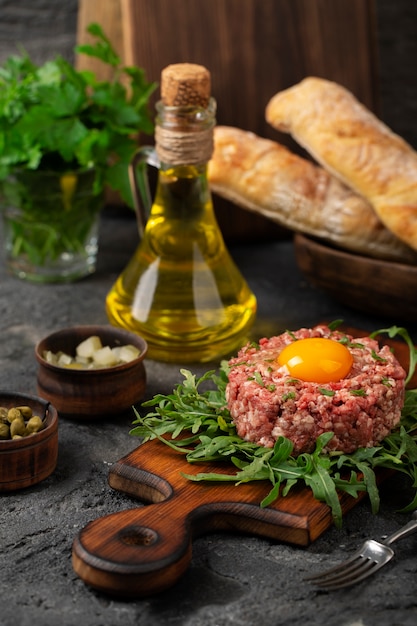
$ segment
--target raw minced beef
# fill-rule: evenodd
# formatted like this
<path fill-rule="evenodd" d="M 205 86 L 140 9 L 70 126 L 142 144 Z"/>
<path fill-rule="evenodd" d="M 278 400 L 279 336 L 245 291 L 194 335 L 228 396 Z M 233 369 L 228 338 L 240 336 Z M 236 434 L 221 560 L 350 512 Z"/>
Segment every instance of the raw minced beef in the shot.
<path fill-rule="evenodd" d="M 350 453 L 360 447 L 373 447 L 389 434 L 399 421 L 404 401 L 406 373 L 387 345 L 380 347 L 376 340 L 368 337 L 354 338 L 339 331 L 331 331 L 325 324 L 309 329 L 301 329 L 292 333 L 286 332 L 276 337 L 260 339 L 259 346 L 248 345 L 242 348 L 237 355 L 229 361 L 229 380 L 226 391 L 227 403 L 239 437 L 270 448 L 281 435 L 293 441 L 295 455 L 313 451 L 318 436 L 325 432 L 333 431 L 334 435 L 326 449 Z M 277 357 L 284 347 L 295 340 L 309 337 L 327 337 L 338 341 L 342 340 L 353 356 L 353 365 L 348 375 L 338 382 L 324 383 L 305 382 L 290 376 L 286 367 L 278 364 Z"/>

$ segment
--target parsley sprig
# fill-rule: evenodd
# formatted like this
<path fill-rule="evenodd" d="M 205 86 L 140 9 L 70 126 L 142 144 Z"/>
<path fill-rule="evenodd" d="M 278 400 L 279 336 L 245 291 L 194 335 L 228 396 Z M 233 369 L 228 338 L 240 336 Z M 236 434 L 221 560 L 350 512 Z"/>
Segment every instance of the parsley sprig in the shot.
<path fill-rule="evenodd" d="M 94 40 L 92 44 L 76 46 L 75 52 L 100 60 L 111 74 L 111 80 L 99 80 L 93 72 L 79 70 L 59 56 L 40 65 L 35 64 L 26 52 L 10 56 L 0 68 L 0 182 L 18 170 L 38 170 L 69 171 L 91 168 L 95 171 L 95 193 L 99 194 L 106 184 L 120 193 L 127 205 L 134 207 L 129 181 L 128 166 L 137 147 L 137 135 L 141 132 L 151 135 L 154 127 L 148 106 L 150 97 L 156 88 L 156 83 L 147 83 L 144 69 L 134 66 L 124 66 L 99 24 L 93 23 L 86 28 Z"/>
<path fill-rule="evenodd" d="M 334 433 L 324 433 L 317 438 L 315 450 L 311 453 L 292 457 L 293 445 L 289 439 L 280 436 L 273 448 L 266 448 L 257 444 L 245 441 L 238 436 L 226 404 L 225 391 L 228 380 L 228 364 L 222 361 L 219 371 L 211 370 L 198 379 L 187 369 L 180 370 L 184 380 L 176 386 L 170 395 L 159 394 L 143 403 L 143 407 L 155 407 L 144 417 L 135 409 L 136 420 L 130 434 L 143 438 L 144 442 L 156 438 L 185 456 L 189 463 L 222 461 L 237 469 L 234 473 L 217 471 L 200 473 L 194 475 L 184 474 L 189 480 L 246 483 L 253 481 L 270 481 L 271 489 L 259 506 L 266 507 L 280 497 L 285 497 L 295 485 L 303 485 L 311 489 L 315 498 L 326 503 L 330 507 L 336 527 L 342 526 L 342 511 L 339 496 L 344 492 L 355 498 L 362 492 L 367 491 L 373 513 L 378 512 L 380 500 L 375 470 L 382 468 L 402 472 L 411 478 L 412 487 L 417 488 L 417 389 L 407 390 L 399 426 L 377 446 L 370 448 L 360 448 L 351 454 L 323 451 Z M 410 351 L 410 363 L 407 381 L 412 377 L 417 359 L 417 352 L 406 329 L 395 327 L 374 332 L 373 337 L 387 332 L 390 338 L 400 335 L 406 342 Z M 409 511 L 417 508 L 417 489 L 413 501 L 402 510 Z"/>

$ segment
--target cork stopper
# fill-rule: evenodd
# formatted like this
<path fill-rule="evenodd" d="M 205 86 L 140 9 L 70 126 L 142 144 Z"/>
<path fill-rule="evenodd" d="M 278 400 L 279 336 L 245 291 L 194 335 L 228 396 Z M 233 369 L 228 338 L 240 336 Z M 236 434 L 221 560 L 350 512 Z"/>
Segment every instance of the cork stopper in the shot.
<path fill-rule="evenodd" d="M 211 90 L 211 78 L 210 73 L 204 66 L 188 63 L 180 63 L 170 65 L 163 69 L 161 75 L 161 99 L 165 106 L 199 106 L 203 108 L 207 107 L 209 102 Z"/>

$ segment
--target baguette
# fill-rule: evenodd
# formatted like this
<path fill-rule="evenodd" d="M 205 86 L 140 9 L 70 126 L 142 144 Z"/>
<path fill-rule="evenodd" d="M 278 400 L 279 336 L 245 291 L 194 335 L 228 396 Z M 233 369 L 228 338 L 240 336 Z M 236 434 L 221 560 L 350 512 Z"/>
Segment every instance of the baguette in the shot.
<path fill-rule="evenodd" d="M 217 126 L 214 132 L 214 151 L 208 167 L 208 178 L 210 187 L 213 192 L 243 208 L 263 215 L 282 226 L 294 231 L 314 236 L 348 250 L 377 258 L 415 264 L 417 254 L 384 227 L 369 204 L 322 168 L 303 158 L 296 155 L 279 143 L 233 127 Z"/>
<path fill-rule="evenodd" d="M 316 161 L 348 186 L 368 200 L 385 226 L 412 248 L 417 250 L 417 154 L 409 144 L 393 132 L 363 105 L 345 88 L 334 82 L 314 77 L 308 77 L 296 85 L 276 94 L 266 106 L 266 119 L 274 128 L 291 134 L 297 142 L 307 150 Z"/>

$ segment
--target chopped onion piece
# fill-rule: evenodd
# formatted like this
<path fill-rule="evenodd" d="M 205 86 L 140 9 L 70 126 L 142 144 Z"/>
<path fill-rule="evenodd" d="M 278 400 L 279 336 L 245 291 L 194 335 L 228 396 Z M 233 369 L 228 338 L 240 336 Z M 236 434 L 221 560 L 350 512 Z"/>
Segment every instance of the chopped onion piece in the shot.
<path fill-rule="evenodd" d="M 113 347 L 103 346 L 99 336 L 90 336 L 79 344 L 76 348 L 74 357 L 61 351 L 54 353 L 49 350 L 44 351 L 43 358 L 49 363 L 56 366 L 79 370 L 96 369 L 110 367 L 130 362 L 135 359 L 140 355 L 140 351 L 136 346 L 129 344 Z"/>
<path fill-rule="evenodd" d="M 109 346 L 106 346 L 102 348 L 95 351 L 92 356 L 94 363 L 101 366 L 114 366 L 117 362 L 117 357 Z"/>
<path fill-rule="evenodd" d="M 79 344 L 76 349 L 76 354 L 81 357 L 93 358 L 94 354 L 103 347 L 100 338 L 97 336 L 90 336 Z"/>

